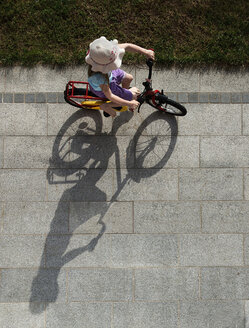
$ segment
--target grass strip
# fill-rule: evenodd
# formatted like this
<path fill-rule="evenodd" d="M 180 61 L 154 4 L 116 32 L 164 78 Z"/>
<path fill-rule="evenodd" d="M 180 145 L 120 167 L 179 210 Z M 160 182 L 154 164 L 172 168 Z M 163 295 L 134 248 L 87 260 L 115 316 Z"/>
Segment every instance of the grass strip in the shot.
<path fill-rule="evenodd" d="M 121 42 L 131 42 L 149 48 L 155 48 L 157 64 L 168 66 L 173 64 L 182 65 L 200 65 L 249 66 L 249 0 L 236 1 L 232 0 L 134 0 L 130 1 L 118 0 L 16 0 L 0 0 L 1 7 L 0 14 L 0 65 L 7 66 L 16 64 L 30 66 L 38 63 L 53 65 L 72 65 L 83 64 L 85 56 L 89 43 L 102 35 L 110 39 L 117 39 Z M 136 55 L 126 54 L 124 58 L 124 64 L 140 63 L 144 61 L 143 57 Z"/>

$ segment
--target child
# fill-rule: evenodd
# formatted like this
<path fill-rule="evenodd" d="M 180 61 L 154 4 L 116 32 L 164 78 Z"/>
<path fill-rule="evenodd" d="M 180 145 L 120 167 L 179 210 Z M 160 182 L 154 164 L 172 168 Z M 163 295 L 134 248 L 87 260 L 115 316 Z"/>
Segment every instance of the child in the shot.
<path fill-rule="evenodd" d="M 101 109 L 113 117 L 116 117 L 116 111 L 111 107 L 124 106 L 128 106 L 132 111 L 136 109 L 139 104 L 137 100 L 137 95 L 139 94 L 139 90 L 135 87 L 129 89 L 131 83 L 133 79 L 132 75 L 128 74 L 119 68 L 121 65 L 123 56 L 125 51 L 141 53 L 154 60 L 154 51 L 145 49 L 136 45 L 128 43 L 118 44 L 117 40 L 109 41 L 103 36 L 95 40 L 90 45 L 89 50 L 85 59 L 87 64 L 89 64 L 88 81 L 92 92 L 97 96 L 107 98 L 112 102 L 110 103 L 105 103 L 101 105 Z"/>

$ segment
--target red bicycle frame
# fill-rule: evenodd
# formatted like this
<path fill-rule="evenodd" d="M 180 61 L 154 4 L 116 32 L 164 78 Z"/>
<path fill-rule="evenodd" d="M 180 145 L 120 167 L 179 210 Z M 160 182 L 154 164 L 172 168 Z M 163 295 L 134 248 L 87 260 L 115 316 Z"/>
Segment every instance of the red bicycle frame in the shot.
<path fill-rule="evenodd" d="M 64 92 L 64 99 L 72 105 L 74 105 L 77 107 L 83 107 L 82 102 L 89 100 L 96 100 L 105 101 L 108 99 L 95 96 L 91 91 L 88 82 L 76 81 L 69 81 L 66 86 L 66 88 Z M 86 103 L 85 105 L 84 103 L 84 107 L 88 107 L 90 108 L 95 106 L 97 105 L 90 105 Z M 77 88 L 75 85 L 79 84 L 85 88 Z"/>

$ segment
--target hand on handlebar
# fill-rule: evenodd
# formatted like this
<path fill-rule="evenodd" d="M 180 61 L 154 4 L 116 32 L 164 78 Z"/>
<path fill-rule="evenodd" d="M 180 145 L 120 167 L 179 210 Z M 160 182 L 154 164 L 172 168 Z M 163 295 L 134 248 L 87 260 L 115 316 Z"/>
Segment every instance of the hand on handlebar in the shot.
<path fill-rule="evenodd" d="M 150 49 L 149 48 L 146 52 L 146 56 L 150 59 L 155 60 L 155 54 L 154 50 Z"/>
<path fill-rule="evenodd" d="M 136 100 L 131 100 L 129 105 L 129 109 L 132 111 L 136 110 L 136 108 L 141 104 Z"/>

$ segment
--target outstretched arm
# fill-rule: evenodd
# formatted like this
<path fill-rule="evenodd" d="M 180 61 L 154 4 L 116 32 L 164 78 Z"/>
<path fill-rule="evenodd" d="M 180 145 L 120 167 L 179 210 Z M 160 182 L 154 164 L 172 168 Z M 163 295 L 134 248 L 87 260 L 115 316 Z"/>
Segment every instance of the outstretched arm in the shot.
<path fill-rule="evenodd" d="M 153 59 L 153 60 L 155 59 L 155 55 L 153 50 L 143 48 L 134 44 L 128 43 L 122 43 L 124 44 L 119 44 L 117 45 L 121 48 L 123 48 L 128 52 L 132 52 L 139 53 L 145 55 L 149 58 Z"/>

